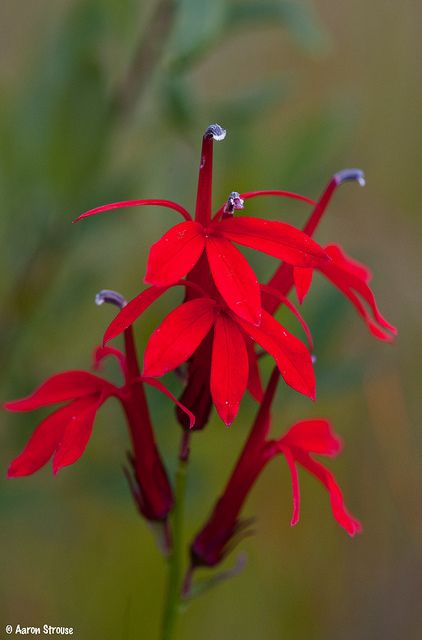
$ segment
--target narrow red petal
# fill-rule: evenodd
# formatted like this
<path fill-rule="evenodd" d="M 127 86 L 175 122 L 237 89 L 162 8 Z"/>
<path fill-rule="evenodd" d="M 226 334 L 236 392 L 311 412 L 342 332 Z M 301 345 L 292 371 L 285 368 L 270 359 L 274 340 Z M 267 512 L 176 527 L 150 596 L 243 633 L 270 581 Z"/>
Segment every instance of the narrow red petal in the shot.
<path fill-rule="evenodd" d="M 279 440 L 280 446 L 286 446 L 290 448 L 299 448 L 307 452 L 331 456 L 335 456 L 340 452 L 342 444 L 340 439 L 335 433 L 329 421 L 322 419 L 310 419 L 301 421 L 293 425 L 283 437 Z"/>
<path fill-rule="evenodd" d="M 204 249 L 205 241 L 202 225 L 196 222 L 183 222 L 173 227 L 157 242 L 151 247 L 148 260 L 145 282 L 153 285 L 166 286 L 173 284 L 185 276 L 193 267 L 199 259 Z"/>
<path fill-rule="evenodd" d="M 317 266 L 328 259 L 325 252 L 318 244 L 303 232 L 288 224 L 276 221 L 263 220 L 258 218 L 248 217 L 238 217 L 230 219 L 226 219 L 215 224 L 218 233 L 235 242 L 273 256 L 296 266 L 309 267 Z"/>
<path fill-rule="evenodd" d="M 141 380 L 145 383 L 156 388 L 170 399 L 188 416 L 189 422 L 189 428 L 192 429 L 195 425 L 195 417 L 192 412 L 171 393 L 161 382 L 153 378 L 147 378 L 141 375 Z"/>
<path fill-rule="evenodd" d="M 259 284 L 256 276 L 245 257 L 241 253 L 230 241 L 218 236 L 212 236 L 207 239 L 206 245 L 207 255 L 213 278 L 218 290 L 230 309 L 237 315 L 248 321 L 258 325 L 261 318 L 261 300 Z"/>
<path fill-rule="evenodd" d="M 293 510 L 290 525 L 294 526 L 298 523 L 300 516 L 300 489 L 299 482 L 298 473 L 294 457 L 291 452 L 287 447 L 283 452 L 286 460 L 290 471 L 292 483 Z"/>
<path fill-rule="evenodd" d="M 189 358 L 199 345 L 212 327 L 216 316 L 216 304 L 213 300 L 206 298 L 197 298 L 181 305 L 169 314 L 151 336 L 146 348 L 144 360 L 144 370 L 143 375 L 147 377 L 158 377 L 179 366 Z"/>
<path fill-rule="evenodd" d="M 85 399 L 74 402 L 57 410 L 46 418 L 38 425 L 21 454 L 13 460 L 8 470 L 8 477 L 17 477 L 29 475 L 35 472 L 47 463 L 60 443 L 64 431 L 67 423 L 79 408 L 82 402 L 85 403 Z"/>
<path fill-rule="evenodd" d="M 53 471 L 56 475 L 60 469 L 77 461 L 84 451 L 91 435 L 94 419 L 99 408 L 106 398 L 105 396 L 100 396 L 96 395 L 86 400 L 86 407 L 79 408 L 78 412 L 71 416 L 66 425 L 60 442 L 53 459 Z"/>
<path fill-rule="evenodd" d="M 168 287 L 150 287 L 142 292 L 123 307 L 107 328 L 103 338 L 104 344 L 108 342 L 119 335 L 130 326 L 134 323 L 136 319 L 146 311 L 152 303 L 156 301 L 161 295 L 167 291 Z"/>
<path fill-rule="evenodd" d="M 113 385 L 102 379 L 86 371 L 75 370 L 61 373 L 54 375 L 47 380 L 30 395 L 22 399 L 5 403 L 4 407 L 10 411 L 30 411 L 45 406 L 89 395 L 103 390 L 111 393 L 114 389 Z"/>
<path fill-rule="evenodd" d="M 349 513 L 345 505 L 343 494 L 333 474 L 325 467 L 320 463 L 314 460 L 307 454 L 299 450 L 294 452 L 296 460 L 312 474 L 319 479 L 326 488 L 329 493 L 332 511 L 335 519 L 347 532 L 352 537 L 363 530 L 360 522 Z"/>
<path fill-rule="evenodd" d="M 261 324 L 258 328 L 240 319 L 237 320 L 246 333 L 264 349 L 274 357 L 281 374 L 287 384 L 299 392 L 315 400 L 315 378 L 310 353 L 302 342 L 283 327 L 269 314 L 263 310 Z"/>
<path fill-rule="evenodd" d="M 299 321 L 306 336 L 309 346 L 312 351 L 313 348 L 313 340 L 311 332 L 309 327 L 304 319 L 298 310 L 293 303 L 276 289 L 274 289 L 268 285 L 261 285 L 262 291 L 266 293 L 275 297 L 291 311 Z"/>
<path fill-rule="evenodd" d="M 82 214 L 75 219 L 74 222 L 75 223 L 85 218 L 111 210 L 120 208 L 150 205 L 156 206 L 160 206 L 174 210 L 178 212 L 187 220 L 191 220 L 191 217 L 188 211 L 183 207 L 177 203 L 168 200 L 154 199 L 142 199 L 140 200 L 136 200 L 122 201 L 100 206 L 90 210 Z"/>
<path fill-rule="evenodd" d="M 359 314 L 363 317 L 372 333 L 377 337 L 383 340 L 392 340 L 397 333 L 397 329 L 386 320 L 380 312 L 377 305 L 374 294 L 368 285 L 370 278 L 370 272 L 365 266 L 346 255 L 338 245 L 328 245 L 326 248 L 327 253 L 332 259 L 324 265 L 320 265 L 320 270 L 352 303 L 356 308 Z M 362 303 L 357 297 L 355 293 L 359 294 L 368 305 L 373 315 L 374 319 L 373 321 Z M 374 324 L 378 323 L 379 327 Z"/>
<path fill-rule="evenodd" d="M 125 372 L 127 367 L 126 357 L 121 350 L 107 346 L 99 346 L 94 350 L 93 357 L 92 368 L 95 370 L 100 370 L 103 360 L 109 357 L 115 357 L 118 362 L 120 366 L 122 371 Z"/>
<path fill-rule="evenodd" d="M 312 280 L 313 273 L 313 269 L 300 267 L 294 267 L 294 281 L 299 304 L 302 304 L 305 298 L 309 291 Z"/>
<path fill-rule="evenodd" d="M 211 380 L 210 384 L 212 397 L 218 413 L 223 422 L 228 426 L 233 422 L 238 412 L 241 400 L 246 389 L 248 378 L 248 355 L 243 335 L 234 322 L 223 314 L 219 314 L 215 324 L 212 357 Z"/>

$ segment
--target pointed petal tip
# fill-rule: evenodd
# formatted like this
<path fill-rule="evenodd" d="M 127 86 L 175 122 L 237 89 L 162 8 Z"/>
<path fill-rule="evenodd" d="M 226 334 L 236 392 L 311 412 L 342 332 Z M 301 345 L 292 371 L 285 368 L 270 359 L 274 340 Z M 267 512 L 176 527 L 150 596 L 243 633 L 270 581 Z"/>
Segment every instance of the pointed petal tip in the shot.
<path fill-rule="evenodd" d="M 20 474 L 15 472 L 14 467 L 14 463 L 12 462 L 8 468 L 6 473 L 6 477 L 9 479 L 17 477 L 19 477 Z"/>
<path fill-rule="evenodd" d="M 348 529 L 347 527 L 347 532 L 350 537 L 353 538 L 357 535 L 362 533 L 363 531 L 363 527 L 360 521 L 356 519 L 353 519 L 349 524 Z"/>
<path fill-rule="evenodd" d="M 204 134 L 204 138 L 212 138 L 216 141 L 221 141 L 225 139 L 227 133 L 225 129 L 218 124 L 215 123 L 208 126 Z"/>

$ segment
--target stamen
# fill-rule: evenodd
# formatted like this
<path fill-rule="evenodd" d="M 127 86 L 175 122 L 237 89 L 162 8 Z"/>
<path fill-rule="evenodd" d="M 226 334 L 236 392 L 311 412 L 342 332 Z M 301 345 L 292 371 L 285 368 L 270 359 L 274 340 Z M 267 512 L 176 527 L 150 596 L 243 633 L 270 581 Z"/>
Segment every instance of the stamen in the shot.
<path fill-rule="evenodd" d="M 126 306 L 127 302 L 123 296 L 117 292 L 110 290 L 105 289 L 97 293 L 95 297 L 95 304 L 99 306 L 103 304 L 104 302 L 116 305 L 118 307 L 121 309 Z"/>
<path fill-rule="evenodd" d="M 231 192 L 223 209 L 223 213 L 227 215 L 233 215 L 235 210 L 240 210 L 244 208 L 244 200 L 240 196 L 239 192 Z"/>
<path fill-rule="evenodd" d="M 357 181 L 362 188 L 366 183 L 363 171 L 359 169 L 346 169 L 339 172 L 334 175 L 334 179 L 337 185 L 341 185 L 343 183 L 347 181 Z"/>
<path fill-rule="evenodd" d="M 204 134 L 205 139 L 206 138 L 211 138 L 211 137 L 216 141 L 221 141 L 225 139 L 226 135 L 226 130 L 223 128 L 218 124 L 212 124 L 210 125 L 209 125 Z"/>

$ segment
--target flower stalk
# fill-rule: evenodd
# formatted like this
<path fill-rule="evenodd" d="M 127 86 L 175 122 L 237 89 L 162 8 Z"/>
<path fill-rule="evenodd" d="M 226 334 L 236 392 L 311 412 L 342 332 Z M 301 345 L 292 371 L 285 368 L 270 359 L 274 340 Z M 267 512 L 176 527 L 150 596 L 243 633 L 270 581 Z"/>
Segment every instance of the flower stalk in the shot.
<path fill-rule="evenodd" d="M 184 529 L 184 517 L 187 471 L 189 456 L 189 446 L 190 432 L 183 432 L 182 436 L 179 456 L 175 479 L 175 504 L 171 519 L 172 525 L 172 545 L 171 552 L 168 559 L 168 576 L 167 591 L 163 614 L 162 627 L 162 640 L 170 640 L 173 638 L 177 621 L 181 607 L 181 601 L 183 585 Z"/>

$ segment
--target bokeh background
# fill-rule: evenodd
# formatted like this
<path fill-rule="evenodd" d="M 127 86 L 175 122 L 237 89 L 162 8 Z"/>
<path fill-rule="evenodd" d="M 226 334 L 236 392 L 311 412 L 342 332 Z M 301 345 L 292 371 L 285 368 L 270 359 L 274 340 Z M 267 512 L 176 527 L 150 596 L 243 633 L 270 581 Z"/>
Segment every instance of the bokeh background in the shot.
<path fill-rule="evenodd" d="M 269 466 L 247 503 L 244 515 L 256 515 L 256 535 L 241 544 L 249 559 L 241 575 L 202 595 L 184 614 L 178 638 L 224 639 L 411 640 L 421 637 L 422 540 L 420 394 L 422 350 L 420 334 L 422 109 L 420 73 L 422 5 L 417 0 L 336 2 L 197 0 L 29 0 L 0 4 L 0 215 L 1 399 L 19 397 L 58 369 L 89 367 L 92 352 L 114 311 L 93 305 L 94 293 L 106 286 L 132 297 L 141 287 L 147 248 L 174 221 L 171 214 L 159 209 L 117 211 L 72 227 L 75 215 L 97 204 L 132 197 L 164 197 L 193 207 L 201 134 L 210 121 L 222 123 L 229 131 L 225 142 L 215 147 L 214 199 L 219 204 L 232 189 L 289 188 L 316 198 L 333 172 L 353 165 L 365 169 L 367 188 L 348 183 L 338 191 L 317 237 L 321 242 L 337 241 L 374 269 L 374 288 L 383 311 L 399 327 L 400 335 L 393 347 L 373 340 L 356 314 L 328 284 L 319 280 L 304 310 L 316 336 L 318 399 L 314 406 L 281 385 L 274 413 L 274 433 L 282 433 L 294 420 L 308 416 L 329 416 L 346 443 L 342 457 L 330 463 L 343 486 L 350 508 L 364 523 L 364 535 L 352 540 L 332 521 L 327 496 L 315 480 L 302 474 L 302 520 L 294 530 L 289 527 L 291 504 L 289 473 L 282 458 Z M 120 409 L 111 402 L 101 411 L 84 458 L 54 478 L 49 467 L 30 478 L 5 481 L 6 466 L 21 449 L 40 415 L 1 415 L 0 637 L 6 624 L 73 626 L 78 640 L 157 638 L 166 571 L 149 529 L 135 512 L 121 469 L 128 442 Z M 243 442 L 255 408 L 247 398 L 238 421 L 228 431 L 214 417 L 208 429 L 195 438 L 189 476 L 187 533 L 193 536 L 210 509 Z M 160 443 L 169 469 L 173 472 L 178 431 L 171 407 L 150 393 Z M 253 212 L 301 224 L 307 214 L 305 206 L 267 199 L 253 203 Z M 137 329 L 140 347 L 171 302 L 160 302 Z M 254 258 L 256 269 L 265 277 L 274 262 Z M 169 377 L 168 384 L 177 392 L 178 382 Z M 233 565 L 238 550 L 226 562 Z"/>

